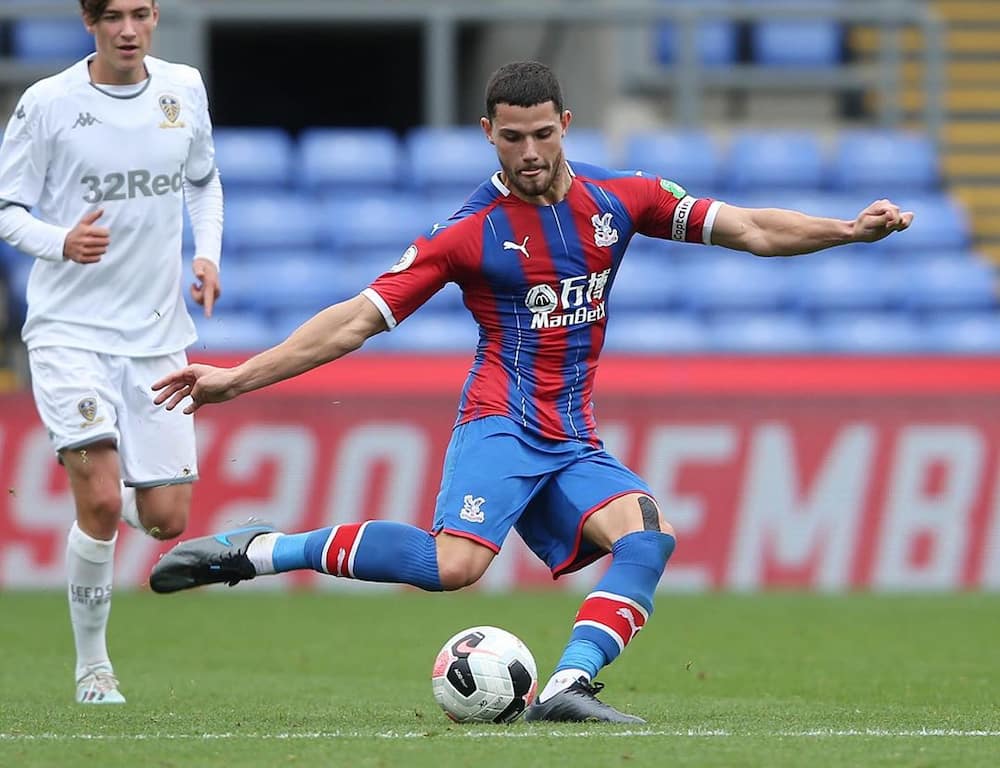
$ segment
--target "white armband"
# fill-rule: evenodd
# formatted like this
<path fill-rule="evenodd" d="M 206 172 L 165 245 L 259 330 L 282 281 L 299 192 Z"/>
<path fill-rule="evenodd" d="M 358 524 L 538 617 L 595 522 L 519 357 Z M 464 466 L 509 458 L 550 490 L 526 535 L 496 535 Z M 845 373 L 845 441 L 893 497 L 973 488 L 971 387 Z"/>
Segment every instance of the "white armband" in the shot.
<path fill-rule="evenodd" d="M 64 259 L 64 243 L 70 229 L 46 223 L 35 217 L 25 208 L 20 205 L 0 200 L 0 238 L 19 250 L 30 256 L 48 261 L 59 262 Z"/>
<path fill-rule="evenodd" d="M 195 244 L 194 258 L 204 258 L 219 267 L 221 259 L 221 247 L 223 223 L 223 191 L 219 175 L 216 170 L 202 182 L 196 184 L 185 178 L 183 183 L 185 200 L 191 223 Z"/>

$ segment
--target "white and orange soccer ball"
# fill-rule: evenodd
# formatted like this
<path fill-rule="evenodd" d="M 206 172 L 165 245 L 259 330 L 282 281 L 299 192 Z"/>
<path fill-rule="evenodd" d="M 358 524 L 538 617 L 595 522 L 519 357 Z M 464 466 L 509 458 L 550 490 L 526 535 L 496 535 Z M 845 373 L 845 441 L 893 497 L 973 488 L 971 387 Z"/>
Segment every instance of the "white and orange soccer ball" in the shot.
<path fill-rule="evenodd" d="M 519 638 L 505 630 L 489 626 L 478 626 L 461 631 L 448 640 L 436 657 L 432 674 L 432 686 L 435 699 L 451 720 L 464 723 L 509 723 L 517 719 L 534 699 L 537 688 L 537 668 L 531 652 Z"/>

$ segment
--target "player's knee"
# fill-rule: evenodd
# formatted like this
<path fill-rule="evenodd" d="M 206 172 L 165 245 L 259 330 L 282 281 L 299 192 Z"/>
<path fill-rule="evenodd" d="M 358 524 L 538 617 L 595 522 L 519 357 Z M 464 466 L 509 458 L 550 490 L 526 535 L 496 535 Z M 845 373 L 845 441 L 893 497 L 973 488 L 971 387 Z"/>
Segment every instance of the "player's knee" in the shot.
<path fill-rule="evenodd" d="M 99 484 L 95 487 L 91 488 L 82 506 L 86 508 L 90 516 L 103 524 L 117 525 L 122 509 L 122 502 L 120 492 L 117 487 L 113 487 L 108 484 Z"/>
<path fill-rule="evenodd" d="M 443 560 L 439 559 L 438 565 L 440 582 L 443 590 L 448 591 L 458 590 L 476 583 L 486 570 L 471 559 L 449 558 Z"/>
<path fill-rule="evenodd" d="M 153 512 L 144 514 L 144 510 L 140 509 L 140 519 L 144 528 L 150 536 L 159 540 L 169 540 L 180 536 L 186 528 L 187 518 L 186 510 L 154 510 Z"/>

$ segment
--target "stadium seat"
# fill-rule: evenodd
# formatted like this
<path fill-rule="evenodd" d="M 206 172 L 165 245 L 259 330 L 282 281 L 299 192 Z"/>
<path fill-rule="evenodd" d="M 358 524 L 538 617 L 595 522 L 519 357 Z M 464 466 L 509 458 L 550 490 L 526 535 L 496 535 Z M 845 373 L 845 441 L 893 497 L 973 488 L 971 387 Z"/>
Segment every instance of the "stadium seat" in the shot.
<path fill-rule="evenodd" d="M 910 228 L 903 233 L 893 234 L 878 245 L 888 252 L 907 259 L 916 256 L 967 253 L 972 243 L 972 229 L 966 209 L 960 202 L 946 194 L 922 195 L 916 196 L 903 193 L 898 199 L 892 198 L 904 211 L 913 211 L 915 216 Z"/>
<path fill-rule="evenodd" d="M 897 196 L 901 193 L 916 194 L 933 191 L 939 188 L 938 157 L 933 143 L 929 137 L 919 134 L 882 130 L 855 129 L 841 132 L 836 142 L 830 169 L 829 179 L 833 188 L 856 194 L 866 194 L 875 198 Z"/>
<path fill-rule="evenodd" d="M 819 317 L 816 325 L 818 338 L 822 349 L 828 352 L 862 354 L 911 354 L 924 351 L 927 345 L 922 328 L 910 314 L 901 312 L 862 312 L 848 313 L 832 312 Z"/>
<path fill-rule="evenodd" d="M 755 20 L 750 26 L 750 50 L 753 63 L 767 67 L 794 68 L 810 68 L 833 67 L 839 65 L 843 58 L 843 45 L 844 29 L 838 20 L 823 16 L 823 7 L 836 7 L 836 0 L 812 0 L 804 1 L 784 0 L 782 4 L 808 8 L 812 16 L 790 16 Z M 774 0 L 744 0 L 745 3 L 774 5 Z"/>
<path fill-rule="evenodd" d="M 625 140 L 623 166 L 630 169 L 640 170 L 672 180 L 686 188 L 695 196 L 708 196 L 718 189 L 720 172 L 720 153 L 713 139 L 703 132 L 659 131 L 630 134 Z"/>
<path fill-rule="evenodd" d="M 997 277 L 995 269 L 984 260 L 957 257 L 953 254 L 945 254 L 933 258 L 916 259 L 902 266 L 905 271 L 904 289 L 906 305 L 917 311 L 980 309 L 994 308 L 997 303 Z"/>
<path fill-rule="evenodd" d="M 798 314 L 789 312 L 727 313 L 711 316 L 706 323 L 706 337 L 707 347 L 714 352 L 744 354 L 784 354 L 813 352 L 818 344 L 812 325 Z"/>
<path fill-rule="evenodd" d="M 704 322 L 687 313 L 618 311 L 613 309 L 610 314 L 606 332 L 604 349 L 611 353 L 645 354 L 682 353 L 690 354 L 703 352 L 708 345 Z"/>
<path fill-rule="evenodd" d="M 301 250 L 288 252 L 276 252 L 273 258 L 238 259 L 239 268 L 227 269 L 224 279 L 225 305 L 264 312 L 277 312 L 296 308 L 304 311 L 315 312 L 333 303 L 355 295 L 377 274 L 377 270 L 366 269 L 359 271 L 358 265 L 345 265 L 321 250 Z"/>
<path fill-rule="evenodd" d="M 331 196 L 322 202 L 322 224 L 325 241 L 338 250 L 344 257 L 350 257 L 352 249 L 394 249 L 399 254 L 420 235 L 427 233 L 435 222 L 432 210 L 423 197 L 410 193 L 364 194 L 352 197 Z"/>
<path fill-rule="evenodd" d="M 610 168 L 617 168 L 619 164 L 614 156 L 610 144 L 603 131 L 571 126 L 563 140 L 564 154 L 568 161 L 573 161 Z"/>
<path fill-rule="evenodd" d="M 213 130 L 216 155 L 216 163 L 226 189 L 253 187 L 263 190 L 274 190 L 288 186 L 293 177 L 294 145 L 288 133 L 282 128 L 259 128 L 217 127 Z"/>
<path fill-rule="evenodd" d="M 790 292 L 795 306 L 804 311 L 827 312 L 837 310 L 878 310 L 897 305 L 901 301 L 902 277 L 896 266 L 876 256 L 862 255 L 859 251 L 847 252 L 843 248 L 795 258 L 789 266 L 794 287 Z"/>
<path fill-rule="evenodd" d="M 394 351 L 435 352 L 467 352 L 471 359 L 479 340 L 478 326 L 467 313 L 419 311 L 405 320 L 382 340 L 384 349 Z"/>
<path fill-rule="evenodd" d="M 615 277 L 609 300 L 611 307 L 638 310 L 663 309 L 677 303 L 679 287 L 675 268 L 664 255 L 659 256 L 628 252 L 623 259 Z"/>
<path fill-rule="evenodd" d="M 393 132 L 384 128 L 314 128 L 303 131 L 299 136 L 297 160 L 297 170 L 301 184 L 306 189 L 321 192 L 362 192 L 374 189 L 378 191 L 389 190 L 404 182 L 401 145 Z"/>
<path fill-rule="evenodd" d="M 409 184 L 416 189 L 438 193 L 446 191 L 468 196 L 500 168 L 495 151 L 479 127 L 460 127 L 440 128 L 425 126 L 412 129 L 403 141 L 406 165 L 409 171 Z"/>
<path fill-rule="evenodd" d="M 821 186 L 825 169 L 823 152 L 819 138 L 813 133 L 802 131 L 779 131 L 745 130 L 735 134 L 730 143 L 725 164 L 729 188 L 733 190 L 752 190 L 765 188 L 770 192 L 791 189 L 815 189 Z"/>
<path fill-rule="evenodd" d="M 276 249 L 276 256 L 285 250 L 319 245 L 322 233 L 321 206 L 310 197 L 288 192 L 279 192 L 271 194 L 259 193 L 227 194 L 225 208 L 226 225 L 223 242 L 225 249 Z"/>
<path fill-rule="evenodd" d="M 774 310 L 787 302 L 792 286 L 792 265 L 784 259 L 764 259 L 745 254 L 706 251 L 699 257 L 679 263 L 676 274 L 677 290 L 681 302 L 691 309 L 712 312 L 747 310 Z"/>
<path fill-rule="evenodd" d="M 711 17 L 696 22 L 696 34 L 695 45 L 698 61 L 703 65 L 709 67 L 725 67 L 736 63 L 739 55 L 739 27 L 737 23 L 725 18 Z M 684 28 L 681 22 L 664 21 L 655 25 L 653 43 L 655 59 L 660 65 L 671 66 L 679 63 L 682 49 Z M 673 0 L 672 4 L 676 6 L 723 6 L 728 4 L 723 0 Z"/>
<path fill-rule="evenodd" d="M 198 339 L 190 350 L 192 356 L 200 353 L 251 352 L 267 348 L 278 342 L 283 338 L 278 335 L 265 316 L 260 313 L 227 311 L 219 309 L 209 320 L 199 313 L 193 315 L 198 335 Z"/>
<path fill-rule="evenodd" d="M 24 18 L 13 20 L 10 31 L 10 46 L 14 57 L 23 61 L 72 60 L 80 59 L 94 51 L 94 40 L 84 27 L 80 18 Z"/>
<path fill-rule="evenodd" d="M 930 349 L 937 352 L 956 354 L 984 354 L 995 355 L 1000 353 L 1000 315 L 993 312 L 979 311 L 969 312 L 934 314 L 927 317 L 924 324 L 924 332 Z"/>

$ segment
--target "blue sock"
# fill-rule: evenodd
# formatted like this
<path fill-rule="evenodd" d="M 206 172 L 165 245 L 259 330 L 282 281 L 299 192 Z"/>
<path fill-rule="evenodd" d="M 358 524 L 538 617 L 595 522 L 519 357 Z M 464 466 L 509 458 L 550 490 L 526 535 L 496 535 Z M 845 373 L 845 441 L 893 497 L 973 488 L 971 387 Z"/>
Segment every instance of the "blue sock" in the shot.
<path fill-rule="evenodd" d="M 555 670 L 574 669 L 585 670 L 593 680 L 599 670 L 614 660 L 645 623 L 653 609 L 653 596 L 662 573 L 675 547 L 674 536 L 656 531 L 637 531 L 624 536 L 612 546 L 612 563 L 592 593 L 588 595 L 578 612 L 570 639 Z"/>
<path fill-rule="evenodd" d="M 370 521 L 363 523 L 345 524 L 304 533 L 284 535 L 277 539 L 272 555 L 275 572 L 305 569 L 311 569 L 324 573 L 367 581 L 409 584 L 430 591 L 441 591 L 435 540 L 428 532 L 410 525 L 388 521 Z"/>

